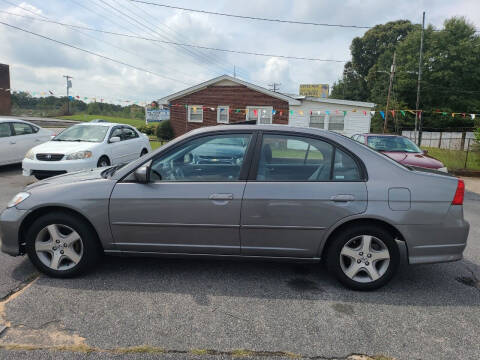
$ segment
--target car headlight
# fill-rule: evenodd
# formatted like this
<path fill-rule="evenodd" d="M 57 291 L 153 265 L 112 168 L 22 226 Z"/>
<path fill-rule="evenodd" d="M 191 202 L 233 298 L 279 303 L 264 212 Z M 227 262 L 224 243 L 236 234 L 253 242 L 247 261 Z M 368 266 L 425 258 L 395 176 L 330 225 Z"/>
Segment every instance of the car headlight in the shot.
<path fill-rule="evenodd" d="M 13 199 L 8 203 L 7 208 L 10 208 L 15 206 L 19 204 L 29 197 L 30 195 L 30 193 L 26 192 L 21 192 L 19 193 L 13 197 Z"/>
<path fill-rule="evenodd" d="M 447 167 L 441 167 L 443 168 L 439 168 L 436 170 L 443 172 L 448 173 L 448 171 Z"/>
<path fill-rule="evenodd" d="M 25 159 L 34 160 L 34 152 L 31 150 L 29 150 L 25 156 Z"/>
<path fill-rule="evenodd" d="M 92 152 L 90 151 L 81 151 L 77 152 L 69 154 L 66 156 L 66 160 L 75 160 L 91 158 L 92 156 Z"/>

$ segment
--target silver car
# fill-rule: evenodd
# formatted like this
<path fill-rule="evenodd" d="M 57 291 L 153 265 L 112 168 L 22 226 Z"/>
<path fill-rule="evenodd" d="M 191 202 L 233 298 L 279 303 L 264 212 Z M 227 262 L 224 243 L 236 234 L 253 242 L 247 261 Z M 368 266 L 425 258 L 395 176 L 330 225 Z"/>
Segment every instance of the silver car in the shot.
<path fill-rule="evenodd" d="M 465 248 L 470 225 L 463 218 L 463 180 L 436 171 L 406 167 L 359 143 L 336 133 L 315 129 L 269 125 L 226 125 L 195 130 L 126 165 L 85 171 L 59 176 L 32 184 L 16 195 L 1 216 L 2 251 L 14 256 L 27 254 L 40 271 L 55 277 L 69 277 L 91 269 L 101 254 L 124 255 L 283 259 L 317 262 L 324 259 L 328 269 L 345 286 L 359 290 L 375 289 L 387 283 L 394 275 L 400 260 L 399 243 L 405 243 L 410 264 L 445 262 L 459 260 Z M 232 144 L 229 148 L 236 161 L 225 161 L 225 143 Z M 195 161 L 197 155 L 208 148 L 208 161 Z M 219 152 L 214 152 L 215 144 L 219 144 Z"/>

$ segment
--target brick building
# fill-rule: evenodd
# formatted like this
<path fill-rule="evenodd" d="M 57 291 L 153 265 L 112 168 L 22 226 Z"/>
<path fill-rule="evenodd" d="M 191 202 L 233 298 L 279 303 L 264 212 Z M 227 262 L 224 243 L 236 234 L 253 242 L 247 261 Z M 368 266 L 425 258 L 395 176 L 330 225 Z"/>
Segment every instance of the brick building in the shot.
<path fill-rule="evenodd" d="M 4 64 L 0 64 L 0 115 L 11 115 L 11 102 L 10 87 L 10 83 L 9 66 Z M 7 88 L 10 91 L 6 91 Z"/>
<path fill-rule="evenodd" d="M 286 95 L 272 91 L 227 75 L 224 75 L 160 99 L 159 103 L 170 106 L 170 119 L 175 136 L 181 135 L 191 130 L 204 126 L 241 122 L 248 120 L 263 124 L 288 124 L 289 114 L 289 105 L 299 105 L 300 101 Z"/>
<path fill-rule="evenodd" d="M 199 127 L 248 121 L 259 124 L 283 124 L 293 126 L 312 127 L 339 132 L 347 136 L 359 133 L 366 133 L 370 131 L 371 113 L 376 104 L 371 103 L 346 100 L 318 98 L 314 97 L 278 93 L 227 75 L 218 77 L 160 99 L 159 104 L 170 106 L 170 118 L 174 133 L 176 137 Z"/>

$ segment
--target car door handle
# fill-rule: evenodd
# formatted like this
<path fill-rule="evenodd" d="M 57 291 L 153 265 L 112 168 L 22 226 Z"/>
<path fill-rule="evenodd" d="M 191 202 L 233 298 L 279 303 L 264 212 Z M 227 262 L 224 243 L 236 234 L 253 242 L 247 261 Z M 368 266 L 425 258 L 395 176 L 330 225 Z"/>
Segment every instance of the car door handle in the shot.
<path fill-rule="evenodd" d="M 11 143 L 12 145 L 17 143 L 14 141 L 10 141 L 10 145 Z"/>
<path fill-rule="evenodd" d="M 210 195 L 209 199 L 212 200 L 216 201 L 217 200 L 233 200 L 233 194 L 225 193 L 216 193 L 211 195 Z"/>
<path fill-rule="evenodd" d="M 37 138 L 36 137 L 35 142 L 40 142 L 40 140 L 41 139 Z"/>
<path fill-rule="evenodd" d="M 332 196 L 330 199 L 335 202 L 345 202 L 352 201 L 355 199 L 353 195 L 345 194 L 340 194 L 338 195 Z"/>

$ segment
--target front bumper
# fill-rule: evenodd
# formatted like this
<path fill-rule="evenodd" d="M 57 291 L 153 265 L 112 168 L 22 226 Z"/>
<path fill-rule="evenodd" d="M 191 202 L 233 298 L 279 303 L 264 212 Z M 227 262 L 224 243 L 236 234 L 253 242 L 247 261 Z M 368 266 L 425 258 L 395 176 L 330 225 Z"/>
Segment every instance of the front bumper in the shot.
<path fill-rule="evenodd" d="M 1 250 L 3 252 L 13 256 L 17 256 L 21 254 L 20 251 L 19 232 L 20 226 L 22 222 L 28 211 L 26 210 L 20 210 L 15 207 L 4 209 L 4 211 L 0 214 L 0 228 Z"/>
<path fill-rule="evenodd" d="M 91 169 L 97 167 L 97 162 L 92 158 L 88 158 L 90 159 L 76 160 L 45 161 L 25 159 L 22 162 L 23 176 L 29 176 L 42 173 L 46 174 L 50 173 L 54 175 L 65 173 Z"/>

